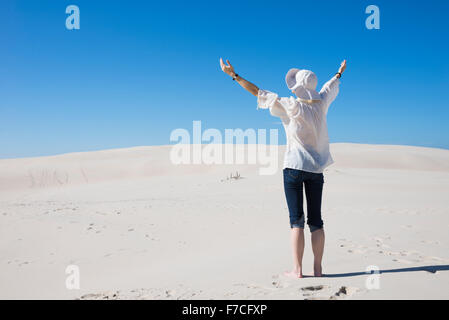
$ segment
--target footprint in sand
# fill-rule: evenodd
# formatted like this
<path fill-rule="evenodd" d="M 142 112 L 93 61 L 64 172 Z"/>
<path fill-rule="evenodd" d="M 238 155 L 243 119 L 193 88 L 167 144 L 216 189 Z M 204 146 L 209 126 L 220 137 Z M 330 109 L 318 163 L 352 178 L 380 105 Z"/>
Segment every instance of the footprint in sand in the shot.
<path fill-rule="evenodd" d="M 322 290 L 328 287 L 329 286 L 321 285 L 316 285 L 318 286 L 313 286 L 303 287 L 299 290 L 306 291 L 311 291 L 313 292 Z"/>
<path fill-rule="evenodd" d="M 354 287 L 342 286 L 337 289 L 333 294 L 329 295 L 332 291 L 331 287 L 327 285 L 318 285 L 316 286 L 310 286 L 301 288 L 301 291 L 303 291 L 303 296 L 306 297 L 305 300 L 324 300 L 331 299 L 329 300 L 343 299 L 351 296 L 358 292 L 360 288 Z"/>
<path fill-rule="evenodd" d="M 392 259 L 392 261 L 406 264 L 412 264 L 413 262 L 408 260 L 402 259 Z"/>
<path fill-rule="evenodd" d="M 349 253 L 361 254 L 366 253 L 366 250 L 356 249 L 350 249 L 346 251 Z"/>
<path fill-rule="evenodd" d="M 315 286 L 309 286 L 300 288 L 300 291 L 302 291 L 302 296 L 306 298 L 303 299 L 308 300 L 316 300 L 327 299 L 322 295 L 316 295 L 322 293 L 324 290 L 329 288 L 328 286 L 324 285 L 317 285 Z"/>
<path fill-rule="evenodd" d="M 352 242 L 344 239 L 341 239 L 339 240 L 345 242 L 341 244 L 340 243 L 339 247 L 344 248 L 352 248 L 356 247 Z"/>
<path fill-rule="evenodd" d="M 359 289 L 355 287 L 353 287 L 341 286 L 338 291 L 328 298 L 331 300 L 340 299 L 342 299 L 351 296 L 358 291 L 359 291 Z"/>
<path fill-rule="evenodd" d="M 272 284 L 274 287 L 279 289 L 288 287 L 288 284 L 283 283 L 280 281 L 273 281 Z"/>
<path fill-rule="evenodd" d="M 174 293 L 175 295 L 175 291 L 173 290 L 166 290 L 165 293 L 166 298 L 171 298 Z"/>
<path fill-rule="evenodd" d="M 392 251 L 384 251 L 385 254 L 391 256 L 396 256 L 401 255 L 400 252 Z"/>
<path fill-rule="evenodd" d="M 80 297 L 79 300 L 114 300 L 119 299 L 119 291 L 114 291 L 116 292 L 111 292 L 92 294 L 86 294 Z"/>
<path fill-rule="evenodd" d="M 339 247 L 348 250 L 346 250 L 348 253 L 363 254 L 367 252 L 368 247 L 361 245 L 357 245 L 349 241 L 346 241 L 346 243 L 340 244 Z"/>

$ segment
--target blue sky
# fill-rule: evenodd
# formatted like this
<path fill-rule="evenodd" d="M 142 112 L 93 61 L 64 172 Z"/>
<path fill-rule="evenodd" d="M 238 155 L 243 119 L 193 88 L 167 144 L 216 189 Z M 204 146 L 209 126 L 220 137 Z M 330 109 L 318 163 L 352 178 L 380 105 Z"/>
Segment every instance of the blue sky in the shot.
<path fill-rule="evenodd" d="M 171 131 L 177 128 L 191 129 L 193 120 L 201 120 L 203 129 L 216 128 L 223 132 L 225 128 L 282 128 L 278 120 L 264 110 L 256 110 L 256 99 L 220 71 L 219 56 L 229 59 L 239 74 L 260 87 L 284 95 L 290 95 L 283 79 L 290 67 L 311 69 L 317 74 L 320 86 L 336 72 L 341 60 L 347 58 L 348 68 L 342 79 L 339 96 L 329 110 L 328 123 L 331 142 L 347 142 L 381 144 L 400 144 L 449 148 L 449 114 L 448 91 L 449 81 L 449 1 L 437 0 L 419 1 L 232 1 L 176 2 L 74 0 L 0 1 L 1 70 L 0 75 L 0 158 L 35 156 L 135 146 L 168 144 Z M 65 7 L 71 4 L 79 5 L 82 24 L 80 30 L 66 30 L 65 25 Z M 365 9 L 370 3 L 380 7 L 380 30 L 365 29 Z M 285 143 L 285 134 L 280 130 L 280 143 Z"/>

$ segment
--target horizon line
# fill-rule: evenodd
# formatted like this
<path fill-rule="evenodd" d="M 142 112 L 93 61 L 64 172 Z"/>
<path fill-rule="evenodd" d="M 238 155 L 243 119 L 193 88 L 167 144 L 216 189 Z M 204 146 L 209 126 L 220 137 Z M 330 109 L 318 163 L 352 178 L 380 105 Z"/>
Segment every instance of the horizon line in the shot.
<path fill-rule="evenodd" d="M 3 160 L 29 159 L 38 158 L 55 157 L 74 154 L 89 153 L 101 152 L 110 151 L 117 151 L 122 150 L 143 148 L 156 147 L 172 147 L 179 144 L 186 145 L 199 145 L 193 143 L 185 144 L 187 143 L 177 143 L 175 144 L 166 144 L 144 145 L 138 145 L 126 147 L 122 147 L 101 149 L 90 150 L 82 151 L 74 151 L 51 154 L 47 154 L 31 156 L 15 157 L 0 157 L 0 161 Z M 421 145 L 399 144 L 373 143 L 346 142 L 345 142 L 333 142 L 329 145 L 340 144 L 353 144 L 357 145 L 378 146 L 410 147 L 419 148 L 434 149 L 438 149 L 446 151 L 449 151 L 449 148 L 439 147 L 432 147 Z M 254 144 L 244 143 L 212 143 L 201 143 L 200 145 L 208 145 L 212 144 L 225 145 L 232 145 L 236 146 L 241 145 L 258 145 L 275 146 L 282 147 L 287 145 L 285 144 L 268 144 L 258 143 Z"/>

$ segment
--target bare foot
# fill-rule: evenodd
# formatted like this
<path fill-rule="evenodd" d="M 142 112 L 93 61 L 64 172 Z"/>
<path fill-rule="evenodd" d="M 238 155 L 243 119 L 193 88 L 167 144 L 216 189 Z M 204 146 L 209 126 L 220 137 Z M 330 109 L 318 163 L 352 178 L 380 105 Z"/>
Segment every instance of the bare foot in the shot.
<path fill-rule="evenodd" d="M 314 276 L 317 277 L 322 277 L 322 269 L 321 265 L 319 266 L 314 266 Z"/>
<path fill-rule="evenodd" d="M 301 271 L 299 272 L 292 270 L 294 271 L 285 271 L 283 275 L 288 277 L 297 279 L 298 278 L 303 278 L 302 272 Z"/>

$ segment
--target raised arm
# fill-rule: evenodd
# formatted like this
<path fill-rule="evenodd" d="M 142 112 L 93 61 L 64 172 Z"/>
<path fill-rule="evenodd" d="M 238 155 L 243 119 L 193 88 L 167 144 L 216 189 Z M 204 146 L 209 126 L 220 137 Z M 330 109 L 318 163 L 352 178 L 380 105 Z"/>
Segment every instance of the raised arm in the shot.
<path fill-rule="evenodd" d="M 340 81 L 339 80 L 341 77 L 346 68 L 346 60 L 344 60 L 341 64 L 339 69 L 337 73 L 327 82 L 325 83 L 320 91 L 320 94 L 321 98 L 324 102 L 324 104 L 326 108 L 326 112 L 330 104 L 334 101 L 338 94 L 339 90 L 339 85 Z"/>
<path fill-rule="evenodd" d="M 346 67 L 346 60 L 343 60 L 343 62 L 341 62 L 341 64 L 337 74 L 336 73 L 337 78 L 340 78 L 343 72 L 345 71 Z"/>
<path fill-rule="evenodd" d="M 241 86 L 246 90 L 255 96 L 259 96 L 258 95 L 259 88 L 257 86 L 241 77 L 236 73 L 235 73 L 234 69 L 230 63 L 228 59 L 226 61 L 228 65 L 224 63 L 222 58 L 220 58 L 220 64 L 222 71 L 230 76 Z"/>

